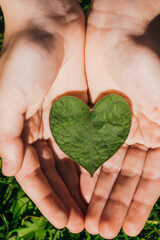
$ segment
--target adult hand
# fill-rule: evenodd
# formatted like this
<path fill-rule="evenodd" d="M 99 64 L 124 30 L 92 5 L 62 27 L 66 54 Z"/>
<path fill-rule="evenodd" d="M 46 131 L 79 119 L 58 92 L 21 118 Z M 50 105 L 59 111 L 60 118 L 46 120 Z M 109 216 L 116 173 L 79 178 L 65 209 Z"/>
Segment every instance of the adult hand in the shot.
<path fill-rule="evenodd" d="M 86 69 L 91 101 L 94 104 L 101 96 L 111 93 L 115 93 L 120 95 L 126 99 L 132 110 L 132 123 L 129 136 L 125 143 L 119 151 L 99 169 L 92 179 L 86 171 L 82 171 L 81 180 L 81 184 L 82 192 L 87 201 L 90 202 L 86 217 L 85 226 L 88 232 L 95 234 L 101 233 L 102 237 L 109 239 L 113 238 L 118 234 L 122 226 L 125 233 L 131 236 L 137 235 L 142 229 L 149 215 L 152 208 L 160 194 L 160 59 L 159 61 L 160 51 L 159 44 L 160 38 L 159 31 L 160 17 L 159 13 L 160 5 L 160 1 L 138 0 L 133 1 L 121 0 L 94 0 L 88 14 L 87 32 L 86 39 Z"/>
<path fill-rule="evenodd" d="M 82 11 L 76 1 L 72 0 L 38 1 L 11 1 L 1 0 L 0 4 L 4 13 L 5 21 L 5 34 L 3 47 L 0 60 L 0 111 L 1 115 L 0 126 L 0 155 L 2 158 L 2 170 L 4 175 L 11 176 L 15 175 L 18 182 L 44 215 L 55 227 L 60 228 L 67 227 L 72 232 L 80 232 L 84 227 L 84 219 L 82 211 L 86 208 L 81 198 L 79 187 L 79 177 L 75 164 L 68 159 L 63 159 L 59 156 L 55 159 L 53 152 L 55 144 L 51 135 L 48 121 L 50 108 L 54 100 L 61 95 L 75 95 L 87 102 L 87 90 L 84 71 L 84 38 L 85 32 L 84 25 L 84 16 Z M 63 172 L 63 179 L 59 176 Z"/>

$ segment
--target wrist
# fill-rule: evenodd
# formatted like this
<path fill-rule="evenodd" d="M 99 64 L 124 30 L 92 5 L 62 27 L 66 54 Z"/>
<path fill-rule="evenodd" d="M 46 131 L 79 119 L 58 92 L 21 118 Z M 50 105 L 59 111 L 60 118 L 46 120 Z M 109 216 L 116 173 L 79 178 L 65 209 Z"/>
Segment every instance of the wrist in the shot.
<path fill-rule="evenodd" d="M 91 25 L 101 29 L 117 29 L 124 31 L 124 34 L 133 34 L 133 32 L 136 34 L 143 34 L 147 26 L 160 12 L 160 0 L 152 0 L 154 1 L 146 0 L 129 1 L 127 0 L 93 0 L 89 13 L 88 22 Z"/>
<path fill-rule="evenodd" d="M 147 0 L 130 1 L 126 0 L 91 0 L 92 4 L 92 8 L 96 10 L 97 11 L 109 13 L 117 15 L 126 16 L 126 17 L 129 16 L 142 19 L 144 18 L 150 20 L 160 13 L 160 0 L 151 0 L 153 1 Z"/>
<path fill-rule="evenodd" d="M 27 20 L 30 19 L 30 21 L 33 17 L 33 15 L 36 19 L 38 16 L 38 11 L 33 11 L 32 4 L 29 4 L 32 6 L 28 6 L 27 1 L 20 2 L 17 0 L 12 1 L 6 0 L 0 0 L 1 2 L 1 7 L 4 15 L 5 23 L 5 35 L 6 39 L 9 39 L 9 36 L 24 29 L 25 25 L 27 24 Z"/>
<path fill-rule="evenodd" d="M 62 21 L 62 24 L 65 20 L 67 21 L 71 14 L 75 15 L 76 11 L 78 16 L 79 13 L 80 8 L 76 0 L 47 0 L 44 4 L 44 0 L 39 2 L 33 0 L 23 1 L 24 2 L 17 0 L 12 1 L 8 0 L 0 0 L 0 5 L 4 14 L 5 22 L 5 35 L 11 35 L 24 29 L 26 25 L 28 28 L 29 26 L 29 22 L 31 26 L 31 23 L 42 26 L 42 29 L 45 25 L 45 29 L 48 28 L 48 30 L 53 27 L 56 28 L 56 25 L 60 25 Z"/>

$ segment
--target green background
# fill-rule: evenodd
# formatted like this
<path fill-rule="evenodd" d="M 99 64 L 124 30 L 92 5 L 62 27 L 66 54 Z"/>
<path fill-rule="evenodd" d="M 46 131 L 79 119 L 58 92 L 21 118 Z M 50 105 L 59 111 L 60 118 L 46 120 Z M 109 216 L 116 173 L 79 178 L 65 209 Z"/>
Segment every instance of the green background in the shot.
<path fill-rule="evenodd" d="M 94 236 L 91 235 L 84 230 L 81 234 L 73 234 L 66 229 L 60 230 L 55 229 L 41 214 L 31 200 L 27 197 L 14 178 L 8 178 L 3 176 L 0 171 L 0 240 L 12 240 L 21 239 L 28 240 L 32 239 L 39 240 L 43 239 L 48 240 L 54 240 L 58 239 L 63 240 L 77 239 L 82 240 L 99 240 L 103 238 L 98 235 Z M 142 232 L 136 237 L 131 238 L 126 235 L 122 230 L 116 238 L 113 239 L 117 240 L 126 239 L 141 240 L 160 240 L 160 198 L 155 205 L 145 226 Z M 4 24 L 3 15 L 0 9 L 0 50 L 2 45 L 3 40 Z M 87 11 L 90 1 L 91 0 L 83 0 L 79 1 L 85 12 Z M 1 160 L 0 162 L 0 169 L 1 171 Z"/>

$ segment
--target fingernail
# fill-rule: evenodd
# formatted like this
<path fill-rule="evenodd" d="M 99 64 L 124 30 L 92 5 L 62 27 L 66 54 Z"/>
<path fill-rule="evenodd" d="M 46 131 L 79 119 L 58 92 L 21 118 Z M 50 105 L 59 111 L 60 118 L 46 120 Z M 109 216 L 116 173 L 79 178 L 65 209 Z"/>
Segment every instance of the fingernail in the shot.
<path fill-rule="evenodd" d="M 3 175 L 7 176 L 11 176 L 14 171 L 14 165 L 12 161 L 11 160 L 3 159 L 2 162 L 2 171 Z"/>

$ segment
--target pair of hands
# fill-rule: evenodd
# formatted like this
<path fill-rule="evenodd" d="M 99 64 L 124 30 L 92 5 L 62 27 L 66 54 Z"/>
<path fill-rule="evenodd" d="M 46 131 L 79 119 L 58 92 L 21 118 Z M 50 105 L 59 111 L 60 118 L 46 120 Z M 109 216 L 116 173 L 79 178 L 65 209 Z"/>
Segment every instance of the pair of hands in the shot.
<path fill-rule="evenodd" d="M 0 2 L 4 13 L 5 21 L 5 37 L 0 62 L 0 110 L 1 114 L 0 129 L 0 155 L 3 160 L 2 170 L 5 175 L 15 175 L 18 182 L 48 220 L 57 228 L 67 227 L 73 233 L 79 232 L 85 227 L 92 234 L 100 234 L 105 238 L 112 238 L 116 236 L 122 226 L 125 233 L 131 236 L 137 235 L 142 229 L 154 204 L 160 195 L 160 103 L 160 68 L 158 40 L 155 31 L 160 21 L 158 15 L 159 1 L 139 0 L 130 3 L 126 0 L 113 1 L 93 0 L 87 18 L 87 26 L 85 35 L 85 17 L 76 0 L 59 0 L 43 2 L 31 1 L 21 2 L 17 0 L 13 2 L 2 0 Z M 75 95 L 87 103 L 88 99 L 87 91 L 89 88 L 90 102 L 94 104 L 100 97 L 109 93 L 116 93 L 126 98 L 132 110 L 132 123 L 129 137 L 121 149 L 96 172 L 92 179 L 84 169 L 80 169 L 58 149 L 50 133 L 48 119 L 51 106 L 54 100 L 63 95 Z M 88 210 L 85 202 L 89 203 Z M 85 69 L 87 77 L 86 82 Z M 87 208 L 87 213 L 84 219 Z"/>

